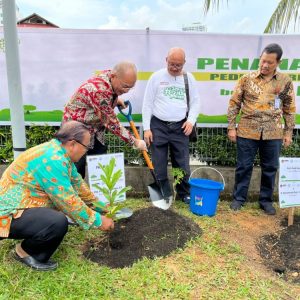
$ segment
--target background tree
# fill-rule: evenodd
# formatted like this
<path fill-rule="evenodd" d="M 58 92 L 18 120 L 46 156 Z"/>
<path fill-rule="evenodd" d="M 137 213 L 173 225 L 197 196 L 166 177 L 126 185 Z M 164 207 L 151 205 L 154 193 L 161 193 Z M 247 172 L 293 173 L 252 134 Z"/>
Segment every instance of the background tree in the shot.
<path fill-rule="evenodd" d="M 298 13 L 300 6 L 300 0 L 280 0 L 276 8 L 268 22 L 264 31 L 264 33 L 286 33 L 288 28 L 290 24 L 294 24 L 294 32 L 299 21 Z M 223 0 L 204 0 L 204 11 L 205 15 L 210 11 L 215 9 L 217 12 L 219 9 L 220 3 L 225 1 Z M 227 5 L 231 1 L 226 0 Z"/>
<path fill-rule="evenodd" d="M 23 106 L 25 113 L 26 114 L 30 114 L 30 111 L 32 111 L 36 110 L 36 106 L 32 105 L 23 105 Z"/>

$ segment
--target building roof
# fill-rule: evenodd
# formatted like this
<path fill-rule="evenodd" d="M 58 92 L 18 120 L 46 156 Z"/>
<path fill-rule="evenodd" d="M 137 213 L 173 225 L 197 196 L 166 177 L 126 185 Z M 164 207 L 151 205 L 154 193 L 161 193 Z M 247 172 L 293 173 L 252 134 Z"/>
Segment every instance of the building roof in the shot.
<path fill-rule="evenodd" d="M 22 19 L 20 19 L 17 23 L 18 25 L 31 26 L 48 27 L 53 27 L 58 28 L 60 27 L 56 25 L 47 20 L 39 15 L 35 13 L 32 14 Z"/>

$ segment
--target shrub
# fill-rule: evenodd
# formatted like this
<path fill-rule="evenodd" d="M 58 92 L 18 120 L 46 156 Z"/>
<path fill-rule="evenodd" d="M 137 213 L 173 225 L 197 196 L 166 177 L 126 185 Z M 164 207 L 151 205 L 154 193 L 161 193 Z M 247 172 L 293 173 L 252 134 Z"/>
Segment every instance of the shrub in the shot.
<path fill-rule="evenodd" d="M 50 140 L 52 139 L 54 134 L 59 127 L 47 126 L 41 126 L 33 125 L 31 126 L 26 126 L 26 140 L 27 148 L 29 148 Z M 0 126 L 0 139 L 1 137 L 0 143 L 1 147 L 0 148 L 0 163 L 10 163 L 13 159 L 13 153 L 12 134 L 10 126 Z"/>
<path fill-rule="evenodd" d="M 200 161 L 208 164 L 208 165 L 231 166 L 235 166 L 236 162 L 236 145 L 228 140 L 226 128 L 198 128 L 198 142 L 191 144 L 191 154 Z M 108 133 L 106 136 L 106 143 L 108 146 L 108 153 L 124 152 L 125 164 L 145 165 L 143 157 L 140 151 L 134 149 L 129 145 L 122 141 L 115 135 Z M 50 140 L 58 128 L 59 127 L 31 125 L 26 127 L 26 138 L 27 148 L 31 147 Z M 13 160 L 12 141 L 11 126 L 0 126 L 0 163 L 9 163 Z M 294 129 L 294 143 L 289 148 L 285 149 L 283 147 L 281 155 L 288 157 L 300 157 L 300 145 L 298 139 L 298 129 Z M 255 161 L 255 165 L 259 164 L 258 155 Z"/>

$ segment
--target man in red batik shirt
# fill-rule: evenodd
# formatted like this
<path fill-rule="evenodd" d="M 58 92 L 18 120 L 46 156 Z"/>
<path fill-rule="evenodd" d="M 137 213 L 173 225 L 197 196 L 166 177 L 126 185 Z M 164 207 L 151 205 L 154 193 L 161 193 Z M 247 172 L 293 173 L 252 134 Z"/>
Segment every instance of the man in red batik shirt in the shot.
<path fill-rule="evenodd" d="M 87 155 L 101 154 L 106 153 L 107 147 L 104 143 L 104 133 L 106 129 L 114 134 L 137 149 L 142 150 L 146 150 L 146 145 L 143 140 L 135 139 L 126 128 L 121 125 L 113 109 L 118 105 L 125 109 L 124 101 L 117 97 L 128 92 L 135 85 L 137 78 L 137 70 L 135 65 L 130 62 L 120 62 L 111 70 L 102 71 L 99 75 L 89 79 L 79 87 L 64 108 L 63 118 L 63 122 L 71 120 L 75 120 L 83 123 L 90 128 L 91 134 L 94 134 L 93 148 L 87 151 Z M 85 173 L 86 155 L 84 155 L 76 165 L 78 171 L 84 179 Z"/>

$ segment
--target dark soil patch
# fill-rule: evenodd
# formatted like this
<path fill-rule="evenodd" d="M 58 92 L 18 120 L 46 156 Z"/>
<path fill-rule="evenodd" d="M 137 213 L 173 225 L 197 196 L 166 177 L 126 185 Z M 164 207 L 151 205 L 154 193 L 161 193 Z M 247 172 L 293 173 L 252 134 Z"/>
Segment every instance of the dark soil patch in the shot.
<path fill-rule="evenodd" d="M 106 265 L 112 268 L 121 268 L 130 266 L 138 260 L 144 257 L 151 258 L 165 256 L 176 249 L 184 247 L 186 242 L 197 236 L 199 236 L 202 232 L 198 225 L 188 218 L 179 215 L 175 212 L 171 210 L 166 211 L 153 207 L 142 209 L 135 212 L 130 218 L 121 220 L 115 224 L 115 230 L 103 237 L 89 241 L 84 255 L 91 260 L 102 265 Z"/>
<path fill-rule="evenodd" d="M 257 247 L 261 255 L 264 260 L 266 265 L 270 267 L 275 272 L 281 275 L 284 279 L 289 280 L 295 283 L 300 283 L 300 216 L 295 216 L 293 225 L 287 227 L 287 220 L 285 219 L 282 223 L 283 229 L 279 231 L 274 234 L 263 236 L 259 243 Z"/>

